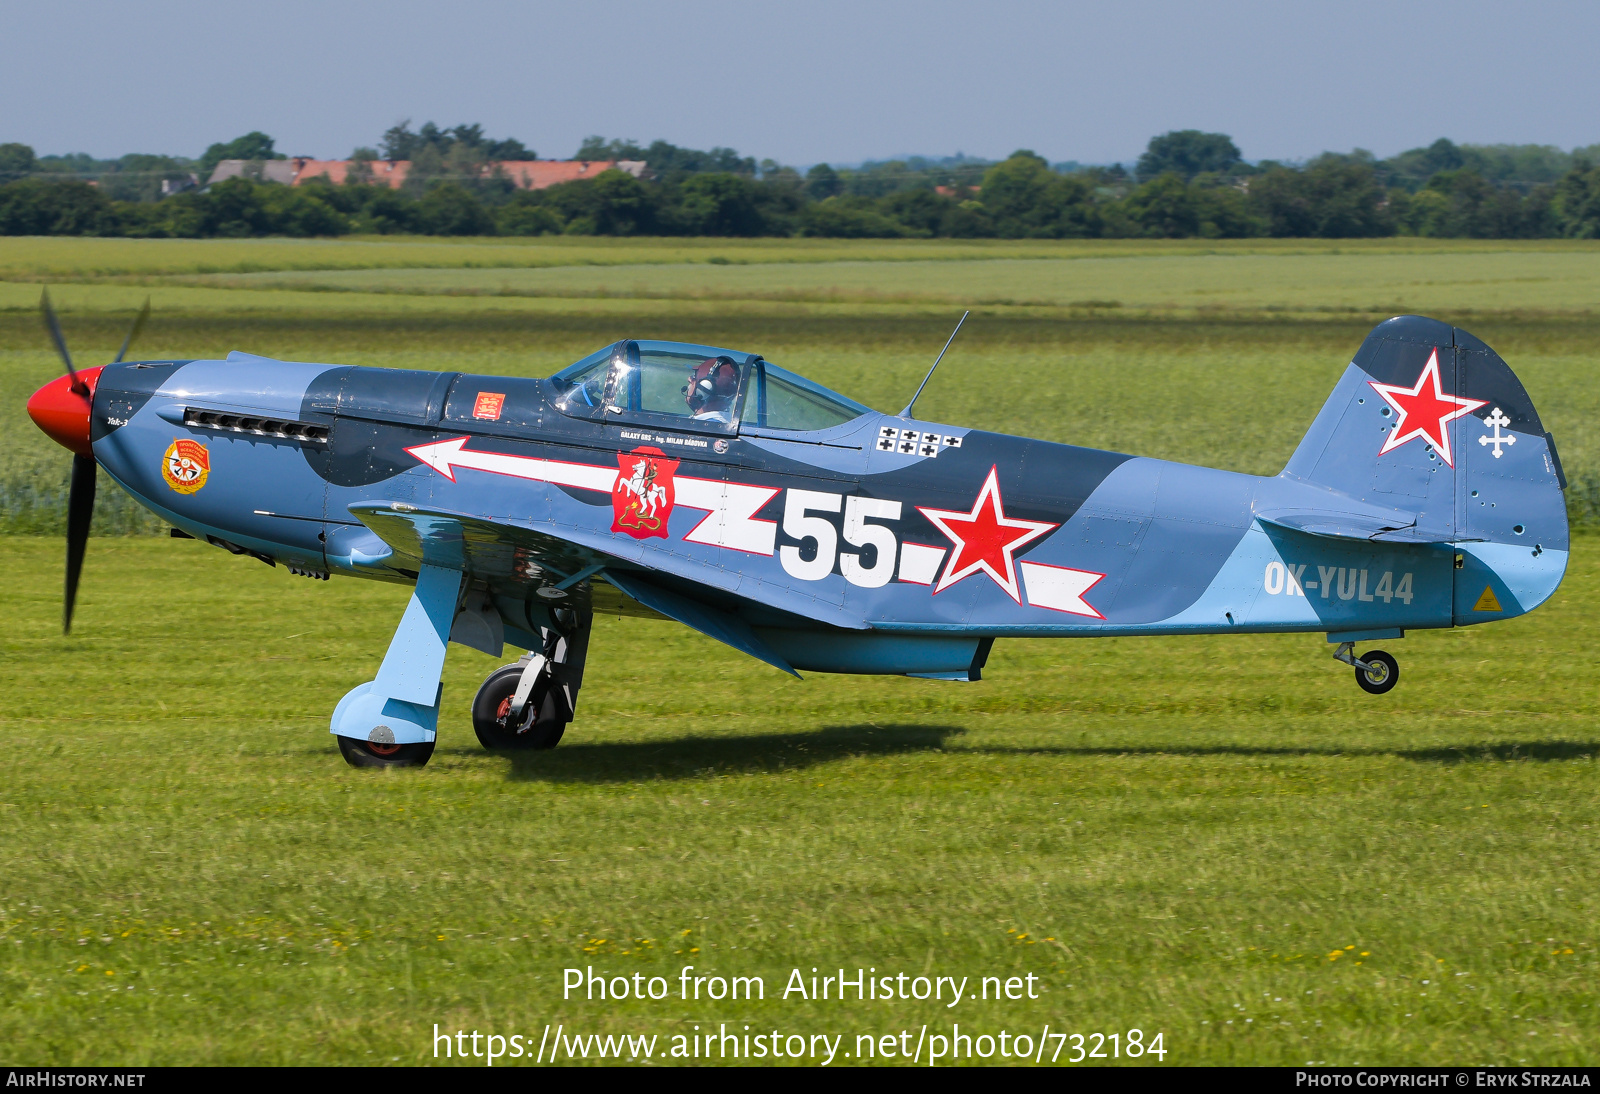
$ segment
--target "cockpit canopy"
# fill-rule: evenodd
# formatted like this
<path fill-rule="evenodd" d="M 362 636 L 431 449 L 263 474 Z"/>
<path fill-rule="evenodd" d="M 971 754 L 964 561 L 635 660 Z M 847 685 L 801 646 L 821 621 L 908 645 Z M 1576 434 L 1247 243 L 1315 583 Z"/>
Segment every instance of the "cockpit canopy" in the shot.
<path fill-rule="evenodd" d="M 572 365 L 550 378 L 556 389 L 556 405 L 566 414 L 579 417 L 701 432 L 732 433 L 753 428 L 795 431 L 825 430 L 871 412 L 869 408 L 751 354 L 719 348 L 667 341 L 623 340 Z"/>

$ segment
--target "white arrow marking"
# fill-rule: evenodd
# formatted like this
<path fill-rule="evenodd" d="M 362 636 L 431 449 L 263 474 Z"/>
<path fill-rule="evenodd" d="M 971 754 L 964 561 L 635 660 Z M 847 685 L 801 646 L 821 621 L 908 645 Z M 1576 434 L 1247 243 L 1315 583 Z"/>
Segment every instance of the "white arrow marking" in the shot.
<path fill-rule="evenodd" d="M 1083 599 L 1084 594 L 1105 576 L 1099 573 L 1019 560 L 1029 605 L 1100 619 L 1105 617 Z"/>
<path fill-rule="evenodd" d="M 456 481 L 455 468 L 473 469 L 517 478 L 609 493 L 614 487 L 619 469 L 496 453 L 463 450 L 470 437 L 461 437 L 405 449 L 410 454 L 452 481 Z"/>
<path fill-rule="evenodd" d="M 771 556 L 775 548 L 776 522 L 754 519 L 754 514 L 780 491 L 776 489 L 699 478 L 673 476 L 677 505 L 706 511 L 711 514 L 683 537 L 687 541 Z M 471 437 L 460 437 L 406 449 L 409 453 L 453 482 L 458 467 L 609 494 L 613 491 L 619 471 L 615 468 L 464 449 Z"/>

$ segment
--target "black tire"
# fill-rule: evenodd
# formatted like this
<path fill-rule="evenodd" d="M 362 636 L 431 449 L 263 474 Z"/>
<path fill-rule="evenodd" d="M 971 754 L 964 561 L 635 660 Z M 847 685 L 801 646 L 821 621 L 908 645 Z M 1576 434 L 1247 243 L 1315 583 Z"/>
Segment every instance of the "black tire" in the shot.
<path fill-rule="evenodd" d="M 1354 671 L 1358 685 L 1367 692 L 1375 695 L 1387 693 L 1395 687 L 1399 679 L 1399 668 L 1397 660 L 1391 655 L 1381 650 L 1373 650 L 1360 655 L 1359 659 L 1371 666 L 1373 671 L 1356 667 Z"/>
<path fill-rule="evenodd" d="M 475 733 L 483 747 L 492 751 L 554 748 L 562 738 L 567 723 L 561 716 L 558 697 L 550 686 L 548 675 L 543 676 L 532 691 L 520 722 L 511 719 L 509 707 L 522 673 L 522 666 L 514 664 L 501 667 L 490 674 L 475 696 L 472 712 Z"/>
<path fill-rule="evenodd" d="M 337 736 L 338 745 L 345 760 L 352 767 L 369 768 L 421 767 L 427 764 L 435 749 L 435 742 L 383 745 L 344 736 Z"/>

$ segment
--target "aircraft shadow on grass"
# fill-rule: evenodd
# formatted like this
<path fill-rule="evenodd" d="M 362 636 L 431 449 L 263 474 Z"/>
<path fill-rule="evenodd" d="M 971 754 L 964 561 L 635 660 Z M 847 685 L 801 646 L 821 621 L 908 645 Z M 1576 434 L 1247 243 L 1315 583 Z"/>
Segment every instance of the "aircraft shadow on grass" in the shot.
<path fill-rule="evenodd" d="M 503 752 L 512 762 L 510 778 L 559 782 L 624 782 L 657 779 L 688 779 L 713 774 L 782 773 L 854 757 L 878 757 L 940 751 L 949 739 L 965 732 L 961 728 L 947 725 L 859 725 L 831 726 L 812 732 L 723 736 L 696 736 L 645 742 L 570 744 L 557 751 Z M 476 749 L 464 748 L 462 753 L 482 755 Z"/>
<path fill-rule="evenodd" d="M 988 755 L 1083 757 L 1220 756 L 1290 757 L 1391 756 L 1415 762 L 1445 764 L 1492 761 L 1567 761 L 1600 759 L 1600 741 L 1524 741 L 1414 749 L 1225 745 L 1111 747 L 1107 746 L 950 746 L 965 730 L 947 725 L 858 725 L 826 727 L 818 731 L 771 735 L 697 736 L 646 742 L 573 744 L 559 751 L 499 753 L 511 760 L 510 778 L 521 780 L 606 783 L 658 779 L 685 779 L 727 773 L 781 773 L 855 757 L 878 757 L 947 750 Z M 478 750 L 462 747 L 461 755 L 482 755 Z"/>
<path fill-rule="evenodd" d="M 1225 756 L 1290 757 L 1339 757 L 1392 756 L 1417 762 L 1452 763 L 1495 760 L 1502 761 L 1525 760 L 1552 761 L 1594 759 L 1600 756 L 1600 742 L 1564 741 L 1536 741 L 1454 746 L 1424 749 L 1360 748 L 1333 746 L 1253 746 L 1249 745 L 1097 747 L 985 747 L 959 750 L 989 754 L 1089 756 L 1168 756 L 1191 757 Z"/>

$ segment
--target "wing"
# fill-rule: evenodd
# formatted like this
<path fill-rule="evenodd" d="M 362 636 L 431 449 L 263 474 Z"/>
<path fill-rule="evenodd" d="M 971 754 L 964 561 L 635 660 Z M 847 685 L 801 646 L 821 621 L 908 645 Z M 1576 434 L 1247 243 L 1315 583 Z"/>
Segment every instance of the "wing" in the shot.
<path fill-rule="evenodd" d="M 383 563 L 394 570 L 414 570 L 425 564 L 459 570 L 486 583 L 493 593 L 523 600 L 554 588 L 566 594 L 561 605 L 635 615 L 673 619 L 794 675 L 794 669 L 756 636 L 740 612 L 752 607 L 768 618 L 779 616 L 790 625 L 813 625 L 821 621 L 744 599 L 728 590 L 695 584 L 653 569 L 644 561 L 627 560 L 593 546 L 545 530 L 430 508 L 379 502 L 351 505 L 348 510 L 385 543 L 393 554 Z"/>

